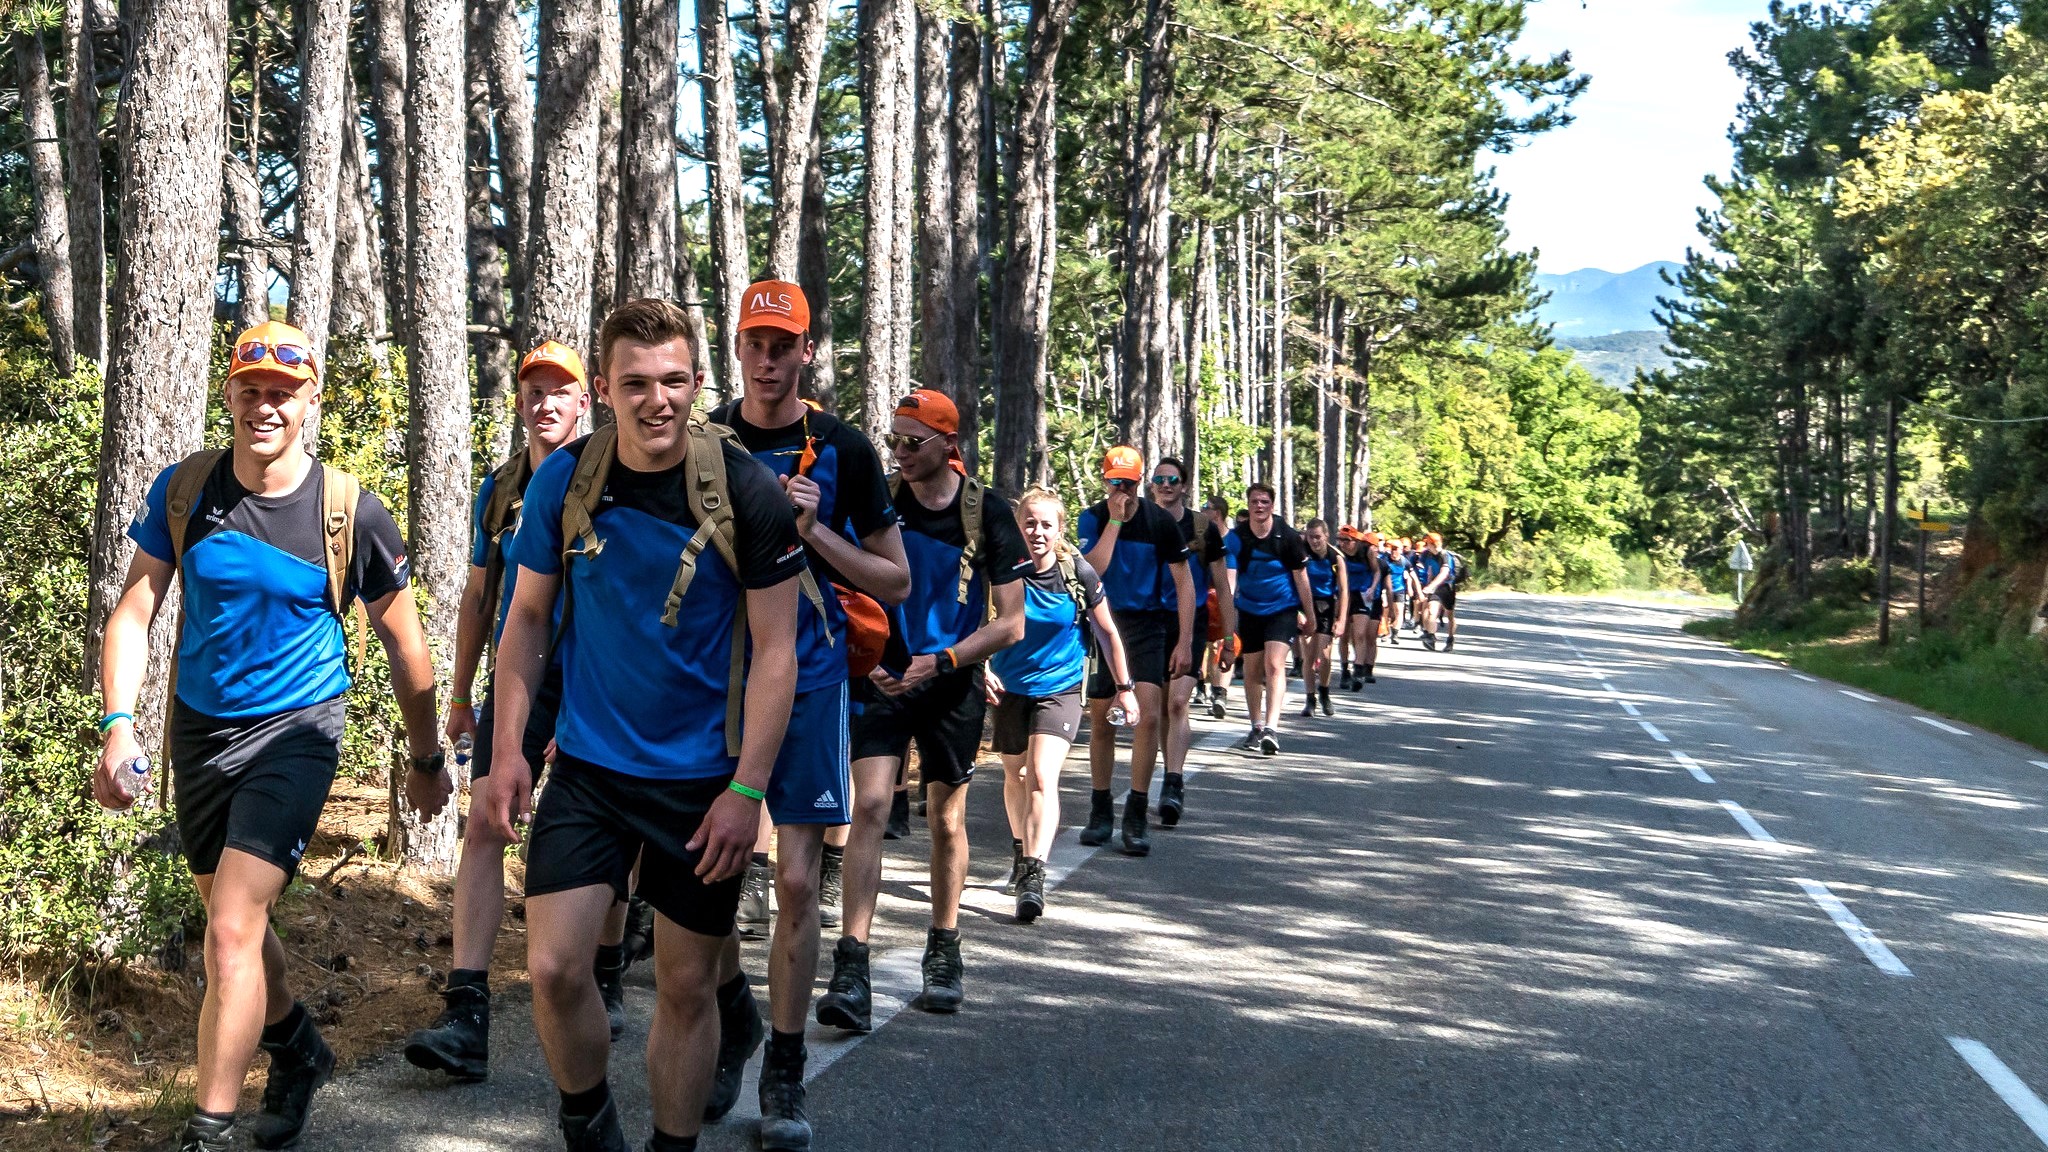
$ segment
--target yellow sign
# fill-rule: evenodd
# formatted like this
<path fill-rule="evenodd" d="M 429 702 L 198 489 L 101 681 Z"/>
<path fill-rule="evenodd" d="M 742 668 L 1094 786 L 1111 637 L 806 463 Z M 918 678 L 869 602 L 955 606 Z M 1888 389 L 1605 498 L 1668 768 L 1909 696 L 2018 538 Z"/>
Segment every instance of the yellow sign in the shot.
<path fill-rule="evenodd" d="M 1948 522 L 1918 520 L 1914 525 L 1919 531 L 1934 533 L 1947 532 L 1952 528 Z"/>

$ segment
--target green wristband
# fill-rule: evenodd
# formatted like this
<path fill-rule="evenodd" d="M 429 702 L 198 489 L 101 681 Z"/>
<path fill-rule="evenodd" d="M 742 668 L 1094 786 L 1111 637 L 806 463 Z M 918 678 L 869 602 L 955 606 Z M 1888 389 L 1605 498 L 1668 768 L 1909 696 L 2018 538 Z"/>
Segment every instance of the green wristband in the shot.
<path fill-rule="evenodd" d="M 728 784 L 728 790 L 752 800 L 759 801 L 765 800 L 765 792 L 742 784 L 735 779 Z"/>

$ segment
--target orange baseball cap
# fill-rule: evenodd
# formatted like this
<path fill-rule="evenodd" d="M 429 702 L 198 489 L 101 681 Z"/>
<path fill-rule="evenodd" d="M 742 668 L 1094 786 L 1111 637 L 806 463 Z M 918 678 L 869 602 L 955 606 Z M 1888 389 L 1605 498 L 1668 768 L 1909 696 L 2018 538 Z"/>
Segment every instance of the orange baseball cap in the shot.
<path fill-rule="evenodd" d="M 800 286 L 786 281 L 764 280 L 749 285 L 744 292 L 736 332 L 756 327 L 767 327 L 807 336 L 811 326 L 811 316 L 806 295 Z"/>
<path fill-rule="evenodd" d="M 530 370 L 544 365 L 555 367 L 566 373 L 579 385 L 587 385 L 587 377 L 584 364 L 578 352 L 569 346 L 553 340 L 546 340 L 530 351 L 522 358 L 517 375 L 522 380 Z"/>
<path fill-rule="evenodd" d="M 1442 537 L 1434 531 L 1426 534 L 1424 538 L 1427 543 L 1433 545 L 1442 545 Z"/>
<path fill-rule="evenodd" d="M 246 373 L 261 372 L 285 377 L 298 382 L 317 381 L 319 377 L 308 336 L 300 329 L 284 322 L 267 321 L 241 332 L 234 342 L 227 379 L 231 380 Z"/>
<path fill-rule="evenodd" d="M 1377 547 L 1382 542 L 1379 533 L 1368 531 L 1361 534 L 1359 538 L 1368 545 Z"/>
<path fill-rule="evenodd" d="M 958 410 L 953 401 L 943 394 L 931 389 L 916 389 L 902 398 L 894 409 L 894 415 L 908 418 L 931 428 L 936 432 L 957 435 L 959 428 Z"/>
<path fill-rule="evenodd" d="M 1337 531 L 1337 536 L 1339 540 L 1350 541 L 1361 539 L 1361 535 L 1354 526 L 1347 524 L 1341 526 Z"/>
<path fill-rule="evenodd" d="M 1102 469 L 1104 478 L 1109 480 L 1142 481 L 1144 471 L 1143 457 L 1134 448 L 1120 445 L 1110 449 L 1103 458 Z"/>

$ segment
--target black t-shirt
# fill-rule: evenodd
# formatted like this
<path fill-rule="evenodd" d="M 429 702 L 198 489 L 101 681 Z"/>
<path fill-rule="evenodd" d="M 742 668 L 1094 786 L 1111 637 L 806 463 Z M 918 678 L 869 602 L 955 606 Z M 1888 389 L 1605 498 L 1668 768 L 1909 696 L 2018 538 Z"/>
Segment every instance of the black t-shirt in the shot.
<path fill-rule="evenodd" d="M 804 418 L 779 428 L 762 428 L 745 420 L 738 402 L 730 402 L 710 412 L 709 420 L 731 427 L 743 445 L 778 478 L 794 474 L 800 466 L 808 430 L 815 457 L 806 474 L 821 487 L 819 523 L 856 543 L 901 521 L 892 503 L 878 453 L 863 434 L 831 414 L 809 411 Z M 850 583 L 815 554 L 809 560 L 822 580 Z"/>

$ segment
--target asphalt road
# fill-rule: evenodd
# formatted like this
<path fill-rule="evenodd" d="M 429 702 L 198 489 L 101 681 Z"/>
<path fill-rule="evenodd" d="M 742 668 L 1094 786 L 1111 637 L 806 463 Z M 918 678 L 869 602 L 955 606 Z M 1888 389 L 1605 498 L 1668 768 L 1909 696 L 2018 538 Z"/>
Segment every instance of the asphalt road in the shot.
<path fill-rule="evenodd" d="M 1274 760 L 1224 751 L 1244 720 L 1200 721 L 1187 818 L 1139 861 L 1061 841 L 1047 916 L 1029 928 L 1008 920 L 1006 831 L 993 778 L 971 795 L 976 861 L 964 924 L 968 1003 L 957 1017 L 902 1010 L 860 1042 L 814 1034 L 810 1105 L 820 1150 L 1319 1149 L 2038 1149 L 2048 1145 L 2048 947 L 2048 848 L 2040 796 L 2048 790 L 2048 755 L 1683 635 L 1677 610 L 1578 600 L 1468 597 L 1457 651 L 1385 650 L 1377 685 L 1339 698 L 1336 718 L 1286 721 Z M 307 1149 L 555 1149 L 554 1100 L 521 989 L 499 995 L 490 1082 L 452 1088 L 390 1056 L 322 1093 Z M 876 946 L 878 985 L 914 995 L 922 927 L 921 830 L 894 847 Z M 615 1050 L 613 1080 L 635 1144 L 649 1131 L 640 1054 L 653 994 L 643 967 L 629 977 L 633 1028 Z M 1069 823 L 1086 815 L 1085 752 L 1076 753 L 1064 791 Z M 702 1144 L 705 1149 L 751 1148 L 746 1106 Z"/>

